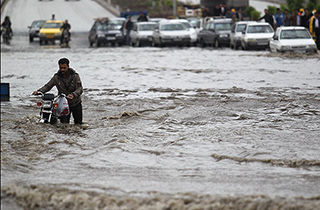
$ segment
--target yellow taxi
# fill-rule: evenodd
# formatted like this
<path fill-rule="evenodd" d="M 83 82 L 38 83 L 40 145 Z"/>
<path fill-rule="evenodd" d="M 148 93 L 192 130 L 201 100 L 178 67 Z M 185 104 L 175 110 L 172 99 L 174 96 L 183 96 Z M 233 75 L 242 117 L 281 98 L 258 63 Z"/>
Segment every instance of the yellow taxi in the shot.
<path fill-rule="evenodd" d="M 63 21 L 55 20 L 49 20 L 45 22 L 39 33 L 40 43 L 41 46 L 44 43 L 48 44 L 48 41 L 52 41 L 54 44 L 55 40 L 60 40 L 61 34 L 62 34 L 62 30 L 59 28 L 63 25 Z"/>

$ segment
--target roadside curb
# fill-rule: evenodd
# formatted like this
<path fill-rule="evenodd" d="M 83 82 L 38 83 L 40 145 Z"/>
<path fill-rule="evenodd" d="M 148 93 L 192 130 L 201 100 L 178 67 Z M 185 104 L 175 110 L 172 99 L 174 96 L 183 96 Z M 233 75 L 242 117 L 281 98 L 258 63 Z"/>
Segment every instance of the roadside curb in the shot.
<path fill-rule="evenodd" d="M 115 6 L 111 5 L 111 1 L 101 0 L 92 0 L 94 1 L 101 5 L 104 8 L 114 15 L 118 17 L 120 16 L 120 9 L 118 5 Z"/>

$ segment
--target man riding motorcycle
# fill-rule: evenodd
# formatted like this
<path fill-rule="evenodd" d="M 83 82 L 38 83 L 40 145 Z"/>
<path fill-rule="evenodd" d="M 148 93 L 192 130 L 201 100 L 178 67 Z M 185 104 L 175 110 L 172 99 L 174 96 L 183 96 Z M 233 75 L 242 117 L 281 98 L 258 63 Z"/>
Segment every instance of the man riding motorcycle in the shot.
<path fill-rule="evenodd" d="M 68 20 L 65 20 L 64 24 L 59 28 L 62 30 L 62 31 L 60 39 L 60 44 L 61 46 L 64 42 L 65 37 L 64 34 L 65 32 L 68 33 L 68 40 L 70 40 L 71 34 L 70 32 L 71 26 L 68 22 Z"/>
<path fill-rule="evenodd" d="M 2 35 L 3 30 L 6 34 L 3 35 L 7 36 L 9 40 L 11 39 L 13 34 L 11 26 L 11 22 L 9 16 L 6 16 L 2 24 L 1 25 L 1 33 L 0 35 Z"/>

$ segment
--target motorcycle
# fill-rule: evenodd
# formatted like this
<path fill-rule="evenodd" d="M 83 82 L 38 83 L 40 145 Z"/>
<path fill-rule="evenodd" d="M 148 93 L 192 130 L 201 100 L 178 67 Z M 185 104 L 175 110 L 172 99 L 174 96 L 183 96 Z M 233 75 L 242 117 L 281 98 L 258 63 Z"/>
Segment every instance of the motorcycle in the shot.
<path fill-rule="evenodd" d="M 70 114 L 68 102 L 65 94 L 61 93 L 60 95 L 55 96 L 54 94 L 50 93 L 46 93 L 38 92 L 38 95 L 41 95 L 41 101 L 37 102 L 37 104 L 40 108 L 40 119 L 39 121 L 43 123 L 48 123 L 53 124 L 57 123 L 57 119 L 61 119 L 61 118 L 66 116 Z"/>
<path fill-rule="evenodd" d="M 6 27 L 2 27 L 2 32 L 1 30 L 3 42 L 8 45 L 10 44 L 10 38 L 11 40 L 10 33 L 10 29 Z"/>
<path fill-rule="evenodd" d="M 62 40 L 61 38 L 62 41 L 60 45 L 62 46 L 60 47 L 69 47 L 70 36 L 69 35 L 69 30 L 63 30 L 63 32 L 61 36 L 62 36 Z"/>

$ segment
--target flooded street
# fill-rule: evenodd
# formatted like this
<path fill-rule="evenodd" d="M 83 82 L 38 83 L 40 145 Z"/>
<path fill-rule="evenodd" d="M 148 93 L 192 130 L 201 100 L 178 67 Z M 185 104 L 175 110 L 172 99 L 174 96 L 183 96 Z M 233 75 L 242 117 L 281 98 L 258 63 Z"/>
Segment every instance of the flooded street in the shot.
<path fill-rule="evenodd" d="M 10 102 L 1 102 L 1 209 L 220 209 L 287 209 L 294 206 L 298 209 L 320 209 L 320 193 L 320 55 L 273 54 L 266 51 L 238 51 L 227 49 L 197 48 L 151 48 L 115 47 L 89 48 L 87 33 L 75 33 L 72 38 L 71 49 L 63 49 L 56 46 L 41 46 L 36 42 L 29 44 L 27 35 L 22 34 L 15 36 L 10 46 L 1 46 L 1 81 L 10 83 Z M 39 123 L 39 109 L 36 105 L 38 98 L 30 94 L 46 83 L 58 69 L 57 61 L 62 57 L 70 58 L 70 66 L 79 73 L 84 87 L 83 102 L 84 126 L 58 124 L 54 125 Z"/>

